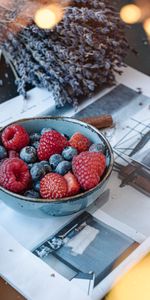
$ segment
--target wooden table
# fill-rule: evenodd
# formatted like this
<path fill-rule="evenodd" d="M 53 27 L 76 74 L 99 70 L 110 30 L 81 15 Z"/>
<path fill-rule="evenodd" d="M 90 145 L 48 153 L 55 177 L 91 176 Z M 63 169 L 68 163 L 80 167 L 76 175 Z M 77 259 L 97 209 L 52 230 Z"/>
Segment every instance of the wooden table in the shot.
<path fill-rule="evenodd" d="M 24 300 L 26 299 L 22 296 L 14 289 L 5 281 L 1 278 L 0 279 L 0 299 L 3 300 Z"/>

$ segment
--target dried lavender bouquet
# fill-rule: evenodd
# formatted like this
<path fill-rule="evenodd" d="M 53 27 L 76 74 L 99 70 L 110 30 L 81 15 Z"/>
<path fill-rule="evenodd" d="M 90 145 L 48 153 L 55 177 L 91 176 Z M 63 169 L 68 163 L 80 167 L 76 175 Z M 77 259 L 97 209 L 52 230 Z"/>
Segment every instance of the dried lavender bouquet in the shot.
<path fill-rule="evenodd" d="M 29 84 L 38 87 L 44 87 L 52 92 L 57 107 L 61 107 L 68 103 L 70 103 L 77 107 L 79 101 L 84 97 L 89 97 L 94 93 L 99 90 L 105 85 L 112 85 L 115 81 L 115 77 L 114 72 L 120 72 L 120 68 L 123 64 L 123 59 L 126 54 L 128 47 L 127 41 L 124 36 L 124 29 L 118 14 L 111 5 L 111 1 L 105 0 L 74 0 L 65 10 L 65 14 L 63 19 L 56 27 L 51 30 L 44 30 L 40 29 L 33 23 L 23 29 L 16 34 L 9 33 L 6 41 L 3 46 L 10 58 L 18 75 L 17 84 L 19 93 L 26 97 L 26 89 Z"/>

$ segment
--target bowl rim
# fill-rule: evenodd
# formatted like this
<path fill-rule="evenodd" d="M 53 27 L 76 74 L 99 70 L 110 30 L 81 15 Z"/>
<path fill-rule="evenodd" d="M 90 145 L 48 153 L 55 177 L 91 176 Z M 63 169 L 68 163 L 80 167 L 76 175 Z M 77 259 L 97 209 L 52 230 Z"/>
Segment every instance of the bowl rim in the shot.
<path fill-rule="evenodd" d="M 24 122 L 26 122 L 34 120 L 60 120 L 70 122 L 77 124 L 79 124 L 84 127 L 85 127 L 94 132 L 104 141 L 107 146 L 109 150 L 110 158 L 110 163 L 107 171 L 105 175 L 102 180 L 97 186 L 89 190 L 76 195 L 57 199 L 53 199 L 35 198 L 27 197 L 10 191 L 0 186 L 0 190 L 9 195 L 19 199 L 19 200 L 23 200 L 27 202 L 43 204 L 54 203 L 61 203 L 69 201 L 75 201 L 79 198 L 90 195 L 92 193 L 102 187 L 109 177 L 110 176 L 113 169 L 114 160 L 114 156 L 112 148 L 109 142 L 105 136 L 98 129 L 93 126 L 78 119 L 70 117 L 62 116 L 41 116 L 37 117 L 34 117 L 19 119 L 6 125 L 6 126 L 0 128 L 0 136 L 6 127 L 13 125 L 11 124 L 16 124 Z"/>

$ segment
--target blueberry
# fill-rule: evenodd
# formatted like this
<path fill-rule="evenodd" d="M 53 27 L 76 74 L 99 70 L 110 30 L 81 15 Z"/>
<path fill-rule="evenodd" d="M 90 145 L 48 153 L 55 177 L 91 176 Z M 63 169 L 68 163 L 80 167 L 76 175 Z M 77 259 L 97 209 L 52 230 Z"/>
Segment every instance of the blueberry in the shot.
<path fill-rule="evenodd" d="M 46 132 L 48 132 L 52 130 L 52 128 L 43 128 L 41 131 L 41 135 L 42 135 Z"/>
<path fill-rule="evenodd" d="M 41 163 L 39 164 L 44 165 L 48 163 L 48 161 L 46 160 L 44 160 L 39 162 Z"/>
<path fill-rule="evenodd" d="M 34 183 L 33 187 L 36 192 L 40 192 L 40 181 L 38 181 Z"/>
<path fill-rule="evenodd" d="M 63 158 L 69 161 L 71 161 L 75 155 L 79 154 L 78 153 L 76 148 L 69 146 L 65 148 L 64 149 L 62 153 Z"/>
<path fill-rule="evenodd" d="M 40 142 L 38 141 L 36 141 L 31 144 L 33 148 L 34 147 L 36 149 L 38 149 Z"/>
<path fill-rule="evenodd" d="M 63 134 L 60 134 L 63 136 L 68 140 L 71 138 L 66 134 L 61 133 Z"/>
<path fill-rule="evenodd" d="M 40 140 L 41 136 L 39 133 L 32 133 L 34 134 L 30 134 L 30 140 L 31 144 L 35 142 Z"/>
<path fill-rule="evenodd" d="M 55 169 L 59 163 L 63 161 L 63 159 L 61 155 L 59 154 L 55 154 L 51 156 L 49 160 L 50 166 L 53 168 L 51 169 Z"/>
<path fill-rule="evenodd" d="M 36 162 L 37 158 L 37 153 L 35 148 L 31 146 L 27 146 L 23 148 L 20 153 L 20 158 L 26 162 L 27 163 L 32 163 Z"/>
<path fill-rule="evenodd" d="M 89 149 L 90 152 L 101 152 L 105 154 L 106 149 L 105 148 L 104 144 L 92 144 Z"/>
<path fill-rule="evenodd" d="M 31 169 L 30 172 L 33 182 L 34 181 L 40 180 L 45 174 L 45 172 L 44 167 L 40 164 L 42 163 L 35 163 Z"/>
<path fill-rule="evenodd" d="M 71 162 L 67 161 L 63 161 L 59 163 L 55 170 L 55 172 L 61 175 L 65 175 L 68 171 L 70 171 L 72 167 Z"/>
<path fill-rule="evenodd" d="M 6 158 L 7 157 L 7 153 L 6 149 L 2 146 L 0 146 L 0 160 Z"/>
<path fill-rule="evenodd" d="M 28 164 L 29 171 L 33 166 L 35 164 L 32 163 Z"/>
<path fill-rule="evenodd" d="M 48 162 L 46 161 L 41 161 L 40 163 L 43 167 L 45 171 L 46 174 L 51 172 L 52 170 L 52 169 Z"/>
<path fill-rule="evenodd" d="M 25 197 L 36 198 L 40 198 L 40 196 L 39 192 L 38 192 L 34 190 L 29 190 L 25 192 L 24 195 Z"/>

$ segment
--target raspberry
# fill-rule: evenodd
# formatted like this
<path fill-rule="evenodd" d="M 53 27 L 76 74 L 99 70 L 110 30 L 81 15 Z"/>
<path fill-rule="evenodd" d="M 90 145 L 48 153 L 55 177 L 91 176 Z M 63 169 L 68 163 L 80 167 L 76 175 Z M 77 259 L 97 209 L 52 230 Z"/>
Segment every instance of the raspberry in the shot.
<path fill-rule="evenodd" d="M 41 181 L 40 184 L 40 193 L 42 197 L 42 198 L 49 199 L 53 199 L 62 198 L 66 196 L 67 196 L 67 183 L 63 176 L 54 173 L 50 173 L 46 175 L 45 176 Z"/>
<path fill-rule="evenodd" d="M 65 147 L 68 146 L 68 142 L 67 139 L 58 132 L 54 130 L 50 130 L 52 131 L 45 132 L 42 136 L 40 140 L 40 143 L 37 151 L 39 160 L 41 161 L 43 160 L 47 160 L 52 156 L 50 155 L 56 154 L 60 154 Z"/>
<path fill-rule="evenodd" d="M 6 159 L 2 159 L 1 161 L 0 159 L 0 168 L 1 166 Z"/>
<path fill-rule="evenodd" d="M 18 157 L 19 159 L 19 153 L 14 150 L 10 150 L 8 153 L 9 158 L 13 158 Z"/>
<path fill-rule="evenodd" d="M 96 154 L 95 157 L 96 160 L 97 158 L 97 161 L 99 169 L 99 176 L 101 177 L 103 174 L 105 170 L 106 166 L 106 159 L 105 155 L 101 152 L 102 153 L 93 153 Z"/>
<path fill-rule="evenodd" d="M 2 141 L 7 150 L 14 150 L 18 151 L 29 144 L 29 136 L 25 129 L 22 126 L 14 124 L 9 126 L 5 129 L 4 130 L 2 134 Z"/>
<path fill-rule="evenodd" d="M 80 190 L 80 186 L 76 177 L 70 172 L 68 172 L 64 177 L 67 182 L 68 189 L 67 194 L 67 196 L 72 196 L 77 194 Z"/>
<path fill-rule="evenodd" d="M 103 173 L 105 169 L 106 164 L 105 160 L 105 156 L 101 153 L 89 152 L 84 152 L 73 158 L 72 167 L 74 175 L 77 177 L 79 183 L 84 190 L 88 190 L 94 187 L 99 183 L 100 179 L 100 177 Z"/>
<path fill-rule="evenodd" d="M 21 193 L 27 189 L 31 181 L 31 179 L 29 171 L 27 166 L 21 159 L 17 158 L 7 158 L 9 159 L 5 159 L 3 163 L 0 166 L 0 185 L 5 188 L 13 192 L 17 193 Z"/>
<path fill-rule="evenodd" d="M 96 168 L 97 166 L 98 173 L 100 177 L 101 177 L 104 172 L 104 171 L 106 167 L 106 159 L 105 155 L 101 152 L 97 153 L 98 152 L 84 152 L 80 154 L 80 158 L 81 157 L 85 158 L 84 157 L 88 158 L 90 164 L 90 161 L 93 166 L 94 166 L 94 163 Z"/>
<path fill-rule="evenodd" d="M 76 132 L 71 138 L 69 141 L 70 146 L 71 146 L 77 149 L 79 153 L 85 151 L 87 151 L 89 148 L 91 144 L 90 140 L 82 134 L 78 132 Z"/>

